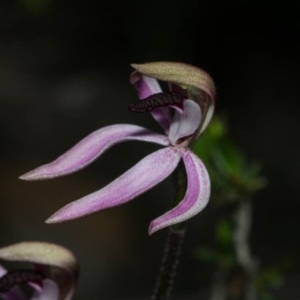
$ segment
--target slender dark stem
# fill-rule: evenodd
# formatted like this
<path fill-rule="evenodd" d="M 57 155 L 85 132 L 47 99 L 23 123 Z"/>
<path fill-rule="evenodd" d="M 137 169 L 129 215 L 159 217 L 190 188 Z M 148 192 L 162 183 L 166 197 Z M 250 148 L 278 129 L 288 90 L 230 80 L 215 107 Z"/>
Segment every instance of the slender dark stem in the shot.
<path fill-rule="evenodd" d="M 179 223 L 181 224 L 174 225 L 170 227 L 165 245 L 165 249 L 159 273 L 151 300 L 167 300 L 169 299 L 174 285 L 174 281 L 184 238 L 185 234 L 185 223 Z M 176 170 L 175 175 L 175 181 L 176 191 L 174 201 L 176 206 L 183 198 L 185 194 L 187 185 L 187 178 L 185 169 L 182 162 L 180 162 Z"/>
<path fill-rule="evenodd" d="M 185 229 L 183 228 L 179 230 L 174 230 L 170 227 L 165 245 L 165 249 L 160 270 L 159 274 L 153 294 L 150 300 L 165 300 L 169 299 L 174 284 L 174 280 L 176 273 L 176 271 L 178 264 L 185 233 Z"/>

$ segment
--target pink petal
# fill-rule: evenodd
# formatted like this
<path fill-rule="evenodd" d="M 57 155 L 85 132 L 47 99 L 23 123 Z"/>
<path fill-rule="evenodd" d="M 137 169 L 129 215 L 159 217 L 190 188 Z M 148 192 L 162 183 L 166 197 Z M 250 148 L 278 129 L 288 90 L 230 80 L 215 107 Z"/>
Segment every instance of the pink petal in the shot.
<path fill-rule="evenodd" d="M 158 218 L 151 222 L 149 229 L 149 233 L 151 234 L 161 229 L 184 221 L 194 216 L 204 209 L 208 202 L 210 195 L 210 181 L 209 176 L 205 167 L 201 160 L 193 153 L 190 150 L 186 149 L 182 157 L 186 168 L 188 184 L 187 182 L 187 190 L 183 200 L 174 208 Z"/>
<path fill-rule="evenodd" d="M 123 204 L 137 197 L 159 183 L 172 173 L 178 164 L 181 157 L 180 151 L 172 147 L 168 147 L 157 151 L 147 156 L 118 178 L 100 190 L 71 203 L 61 209 L 49 218 L 46 222 L 51 223 L 61 222 L 85 216 L 101 210 Z"/>
<path fill-rule="evenodd" d="M 56 283 L 53 281 L 49 279 L 45 279 L 42 283 L 43 285 L 42 289 L 36 289 L 31 299 L 32 300 L 59 300 L 59 289 Z"/>
<path fill-rule="evenodd" d="M 172 144 L 175 145 L 179 144 L 179 140 L 185 137 L 189 137 L 195 133 L 199 126 L 201 121 L 201 111 L 200 107 L 197 103 L 190 99 L 186 99 L 183 104 L 183 111 L 182 115 L 177 109 L 175 112 L 170 128 L 169 135 L 169 139 Z"/>
<path fill-rule="evenodd" d="M 141 74 L 137 72 L 133 72 L 131 75 L 130 79 L 130 83 L 134 86 L 138 93 L 138 97 L 142 100 L 152 95 L 157 93 L 161 93 L 162 91 L 157 80 L 153 78 L 142 75 Z M 163 107 L 159 108 L 153 109 L 151 113 L 154 118 L 160 125 L 164 130 L 166 132 L 168 132 L 171 120 L 171 116 L 170 111 L 168 107 Z"/>
<path fill-rule="evenodd" d="M 40 180 L 53 178 L 69 174 L 79 170 L 85 167 L 91 163 L 107 150 L 109 148 L 118 143 L 126 141 L 135 140 L 151 142 L 167 146 L 169 143 L 168 139 L 164 136 L 153 132 L 139 126 L 126 124 L 118 124 L 116 125 L 108 126 L 100 129 L 90 134 L 68 151 L 52 162 L 42 166 L 21 176 L 20 179 L 27 180 Z"/>
<path fill-rule="evenodd" d="M 171 121 L 172 117 L 171 119 L 170 109 L 167 107 L 159 107 L 161 108 L 156 108 L 151 111 L 151 113 L 153 117 L 158 123 L 164 131 L 167 135 L 168 133 Z"/>

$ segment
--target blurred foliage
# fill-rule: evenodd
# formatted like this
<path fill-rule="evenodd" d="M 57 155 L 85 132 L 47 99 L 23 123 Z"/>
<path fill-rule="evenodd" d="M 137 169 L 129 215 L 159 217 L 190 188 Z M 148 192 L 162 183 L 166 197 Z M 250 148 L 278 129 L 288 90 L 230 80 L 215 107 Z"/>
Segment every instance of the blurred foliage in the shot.
<path fill-rule="evenodd" d="M 212 192 L 213 200 L 218 204 L 227 204 L 251 197 L 254 193 L 266 186 L 266 179 L 260 176 L 261 166 L 256 162 L 248 162 L 245 155 L 229 137 L 227 125 L 223 118 L 218 117 L 214 117 L 210 125 L 200 139 L 195 142 L 193 146 L 193 150 L 203 161 L 207 168 L 211 178 L 213 193 Z M 202 247 L 197 249 L 197 258 L 211 264 L 219 270 L 226 271 L 227 276 L 239 270 L 236 251 L 234 243 L 234 222 L 227 216 L 218 222 L 215 229 L 215 247 Z M 281 286 L 284 277 L 291 264 L 290 260 L 286 260 L 276 266 L 258 271 L 255 277 L 255 281 L 259 300 L 273 300 L 272 291 Z"/>
<path fill-rule="evenodd" d="M 274 298 L 271 294 L 273 290 L 282 286 L 286 273 L 289 271 L 293 263 L 294 262 L 290 259 L 284 259 L 283 261 L 276 266 L 273 266 L 269 268 L 267 268 L 261 271 L 257 274 L 256 281 L 256 285 L 258 292 L 259 300 L 273 300 Z"/>
<path fill-rule="evenodd" d="M 219 204 L 223 204 L 228 202 L 232 202 L 251 195 L 266 186 L 266 179 L 260 176 L 261 167 L 259 163 L 255 162 L 248 162 L 245 155 L 229 137 L 226 123 L 223 118 L 218 117 L 214 117 L 204 134 L 193 144 L 193 150 L 203 161 L 207 168 L 211 178 L 213 193 L 212 192 L 213 201 L 215 201 Z"/>
<path fill-rule="evenodd" d="M 197 259 L 213 265 L 219 270 L 226 271 L 228 272 L 222 274 L 232 274 L 239 269 L 234 246 L 233 235 L 233 228 L 231 222 L 226 220 L 222 220 L 217 223 L 215 231 L 215 247 L 199 247 L 196 252 Z M 277 265 L 260 270 L 256 276 L 255 283 L 257 290 L 258 300 L 273 300 L 272 292 L 276 289 L 281 287 L 287 272 L 289 271 L 293 263 L 292 259 L 285 259 Z"/>
<path fill-rule="evenodd" d="M 216 228 L 215 241 L 216 243 L 215 248 L 202 247 L 197 250 L 197 256 L 199 259 L 209 263 L 211 263 L 223 269 L 229 269 L 235 267 L 237 264 L 236 257 L 234 251 L 233 236 L 232 238 L 233 232 L 232 228 L 231 223 L 225 220 L 222 220 L 217 223 Z"/>

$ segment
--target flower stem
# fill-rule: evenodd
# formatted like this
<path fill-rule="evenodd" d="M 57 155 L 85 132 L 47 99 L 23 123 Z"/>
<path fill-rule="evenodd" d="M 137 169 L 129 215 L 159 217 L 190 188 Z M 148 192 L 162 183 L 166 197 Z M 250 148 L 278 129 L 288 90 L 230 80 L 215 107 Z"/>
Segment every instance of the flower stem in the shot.
<path fill-rule="evenodd" d="M 168 234 L 165 246 L 165 249 L 159 274 L 153 294 L 150 300 L 166 300 L 170 298 L 171 293 L 174 283 L 174 279 L 176 274 L 176 270 L 179 262 L 179 258 L 185 233 L 185 227 L 179 230 L 175 230 L 172 228 L 170 228 Z"/>
<path fill-rule="evenodd" d="M 179 263 L 179 259 L 185 234 L 185 222 L 169 227 L 168 235 L 166 240 L 164 253 L 159 273 L 151 300 L 169 300 L 174 284 L 174 280 L 176 273 L 177 267 Z M 175 173 L 175 178 L 176 192 L 174 200 L 176 206 L 181 200 L 182 200 L 185 194 L 187 185 L 187 178 L 185 169 L 182 161 L 178 166 Z"/>

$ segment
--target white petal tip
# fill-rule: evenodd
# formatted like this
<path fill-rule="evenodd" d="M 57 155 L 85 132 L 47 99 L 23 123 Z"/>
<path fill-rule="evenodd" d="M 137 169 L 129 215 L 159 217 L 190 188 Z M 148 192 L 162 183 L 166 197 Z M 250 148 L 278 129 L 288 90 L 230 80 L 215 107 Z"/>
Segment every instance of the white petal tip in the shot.
<path fill-rule="evenodd" d="M 32 177 L 31 172 L 27 173 L 26 173 L 20 176 L 19 175 L 19 179 L 27 181 L 33 180 Z"/>
<path fill-rule="evenodd" d="M 49 178 L 50 177 L 44 174 L 39 173 L 41 172 L 37 172 L 34 170 L 32 171 L 31 171 L 20 176 L 19 179 L 27 181 L 44 180 Z"/>
<path fill-rule="evenodd" d="M 46 220 L 45 223 L 48 224 L 52 224 L 56 222 L 54 221 L 50 218 Z"/>
<path fill-rule="evenodd" d="M 163 229 L 156 226 L 152 225 L 154 224 L 152 222 L 149 227 L 148 232 L 150 236 L 154 233 L 160 230 L 161 229 Z"/>
<path fill-rule="evenodd" d="M 47 224 L 52 224 L 59 223 L 63 222 L 63 221 L 59 219 L 54 215 L 53 215 L 44 222 Z"/>

